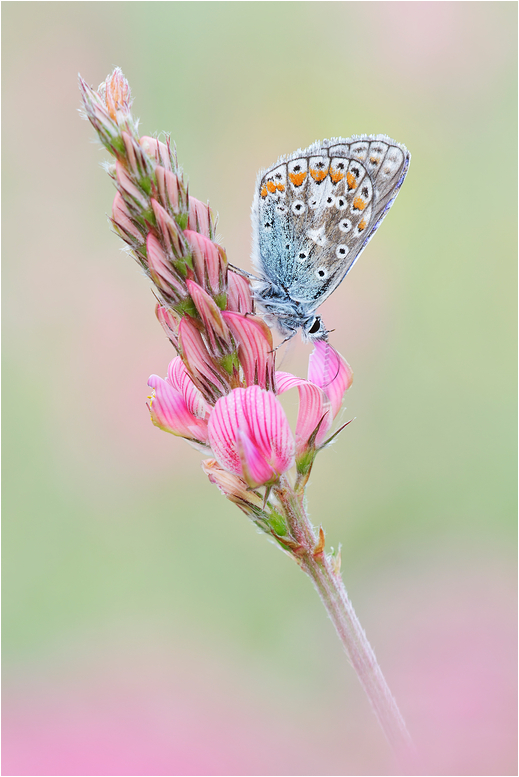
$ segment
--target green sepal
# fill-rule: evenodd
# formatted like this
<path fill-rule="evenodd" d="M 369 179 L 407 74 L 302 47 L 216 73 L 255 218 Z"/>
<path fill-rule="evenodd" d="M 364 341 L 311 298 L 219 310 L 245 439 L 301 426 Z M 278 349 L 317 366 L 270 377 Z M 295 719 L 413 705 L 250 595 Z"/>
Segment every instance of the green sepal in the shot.
<path fill-rule="evenodd" d="M 270 527 L 273 531 L 275 535 L 282 537 L 288 534 L 288 530 L 285 519 L 282 515 L 275 511 L 272 508 L 268 516 L 268 523 Z"/>
<path fill-rule="evenodd" d="M 302 475 L 306 475 L 310 470 L 317 452 L 315 448 L 308 448 L 302 455 L 296 459 L 296 467 L 298 474 Z"/>
<path fill-rule="evenodd" d="M 171 262 L 177 271 L 183 278 L 187 278 L 187 271 L 186 262 L 182 259 L 176 259 Z"/>
<path fill-rule="evenodd" d="M 126 156 L 126 148 L 123 140 L 120 135 L 116 135 L 112 137 L 108 141 L 103 144 L 108 148 L 108 150 L 116 156 L 119 157 L 119 156 L 124 157 Z"/>
<path fill-rule="evenodd" d="M 182 231 L 186 229 L 188 224 L 188 213 L 184 212 L 184 213 L 175 214 L 174 218 L 178 225 Z"/>
<path fill-rule="evenodd" d="M 145 176 L 139 180 L 139 184 L 143 191 L 149 196 L 151 195 L 152 188 L 151 184 L 151 180 L 149 176 Z"/>
<path fill-rule="evenodd" d="M 225 293 L 221 293 L 216 295 L 215 294 L 214 300 L 219 308 L 222 310 L 226 310 L 227 300 L 227 294 Z"/>
<path fill-rule="evenodd" d="M 149 208 L 134 216 L 134 219 L 145 228 L 148 233 L 149 231 L 149 225 L 156 227 L 157 225 L 156 218 L 152 208 Z"/>
<path fill-rule="evenodd" d="M 195 305 L 191 297 L 186 297 L 178 303 L 172 306 L 175 311 L 181 316 L 187 314 L 194 318 L 198 319 L 199 315 Z"/>
<path fill-rule="evenodd" d="M 225 355 L 218 360 L 219 365 L 230 375 L 233 375 L 234 370 L 238 371 L 239 367 L 239 363 L 238 358 L 236 352 L 234 352 Z"/>

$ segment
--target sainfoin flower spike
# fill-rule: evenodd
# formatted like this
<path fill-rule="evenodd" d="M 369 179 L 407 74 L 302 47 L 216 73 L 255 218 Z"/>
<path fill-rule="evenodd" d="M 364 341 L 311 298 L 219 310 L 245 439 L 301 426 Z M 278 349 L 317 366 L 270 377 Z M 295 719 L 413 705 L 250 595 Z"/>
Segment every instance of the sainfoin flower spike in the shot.
<path fill-rule="evenodd" d="M 165 379 L 153 374 L 148 381 L 151 391 L 148 406 L 154 425 L 185 440 L 205 454 L 202 467 L 210 482 L 288 553 L 313 582 L 388 739 L 398 749 L 410 750 L 410 740 L 403 720 L 350 603 L 340 573 L 340 553 L 326 553 L 324 528 L 314 529 L 305 510 L 308 479 L 316 457 L 346 424 L 334 431 L 333 426 L 352 381 L 352 371 L 345 359 L 327 342 L 316 340 L 309 360 L 308 377 L 304 379 L 275 369 L 276 351 L 270 329 L 256 312 L 247 274 L 229 266 L 225 250 L 216 239 L 216 218 L 208 205 L 190 195 L 168 136 L 164 141 L 140 135 L 131 111 L 131 89 L 118 67 L 96 91 L 79 78 L 85 113 L 115 163 L 108 169 L 116 188 L 111 223 L 151 282 L 157 300 L 156 315 L 175 351 Z M 299 410 L 294 433 L 291 429 L 279 397 L 291 389 L 299 390 Z"/>

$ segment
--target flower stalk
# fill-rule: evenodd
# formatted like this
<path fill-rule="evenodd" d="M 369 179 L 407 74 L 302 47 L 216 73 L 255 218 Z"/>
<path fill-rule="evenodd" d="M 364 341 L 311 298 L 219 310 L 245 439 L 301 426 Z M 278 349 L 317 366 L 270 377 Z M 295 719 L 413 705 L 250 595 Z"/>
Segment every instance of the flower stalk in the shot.
<path fill-rule="evenodd" d="M 111 223 L 152 283 L 157 300 L 156 315 L 175 351 L 165 379 L 153 374 L 147 382 L 152 391 L 148 404 L 152 422 L 159 428 L 186 440 L 206 456 L 201 465 L 209 480 L 255 524 L 292 557 L 313 582 L 386 735 L 396 750 L 409 749 L 412 741 L 346 593 L 340 571 L 340 554 L 326 553 L 324 528 L 315 531 L 305 510 L 306 487 L 316 457 L 348 424 L 331 431 L 353 377 L 349 364 L 329 343 L 318 339 L 310 356 L 307 380 L 275 369 L 276 354 L 271 330 L 255 311 L 254 296 L 249 279 L 229 266 L 224 248 L 216 240 L 216 220 L 209 206 L 191 196 L 168 137 L 164 143 L 155 138 L 138 136 L 138 124 L 132 116 L 130 86 L 118 67 L 96 91 L 79 78 L 85 113 L 115 163 L 108 169 L 116 188 Z M 291 389 L 297 389 L 300 405 L 294 434 L 278 397 Z"/>
<path fill-rule="evenodd" d="M 403 718 L 382 673 L 372 648 L 351 604 L 341 576 L 340 565 L 340 550 L 337 557 L 324 552 L 325 536 L 321 526 L 317 535 L 309 520 L 301 498 L 285 479 L 276 487 L 276 495 L 285 510 L 289 530 L 297 541 L 297 560 L 301 568 L 311 579 L 335 628 L 349 661 L 355 670 L 387 739 L 396 752 L 404 755 L 414 748 Z"/>

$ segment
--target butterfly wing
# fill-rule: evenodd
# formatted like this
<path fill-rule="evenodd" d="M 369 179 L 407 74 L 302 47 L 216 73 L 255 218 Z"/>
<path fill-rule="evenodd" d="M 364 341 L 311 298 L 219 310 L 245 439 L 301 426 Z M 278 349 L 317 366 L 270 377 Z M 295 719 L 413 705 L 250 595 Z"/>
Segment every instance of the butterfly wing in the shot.
<path fill-rule="evenodd" d="M 259 173 L 253 207 L 254 250 L 253 259 L 262 276 L 274 285 L 282 286 L 293 300 L 305 304 L 309 310 L 316 309 L 345 277 L 373 235 L 393 203 L 406 175 L 410 159 L 408 149 L 383 135 L 326 140 L 315 144 L 286 158 L 281 158 L 274 166 Z"/>

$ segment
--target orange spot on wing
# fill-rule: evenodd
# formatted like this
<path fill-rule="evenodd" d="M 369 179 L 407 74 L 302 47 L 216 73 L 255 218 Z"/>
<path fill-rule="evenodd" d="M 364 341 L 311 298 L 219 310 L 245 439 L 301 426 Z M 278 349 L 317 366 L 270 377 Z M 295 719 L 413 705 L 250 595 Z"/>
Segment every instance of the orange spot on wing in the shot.
<path fill-rule="evenodd" d="M 310 168 L 310 173 L 313 179 L 318 182 L 322 181 L 326 178 L 328 174 L 328 170 L 319 170 L 312 168 Z"/>
<path fill-rule="evenodd" d="M 374 156 L 370 157 L 370 162 L 373 164 L 379 164 L 377 163 L 381 160 L 380 159 L 379 157 L 372 157 Z"/>
<path fill-rule="evenodd" d="M 337 183 L 344 178 L 344 174 L 340 171 L 339 170 L 333 171 L 331 168 L 330 172 L 330 176 L 333 182 L 333 183 Z"/>
<path fill-rule="evenodd" d="M 363 220 L 359 223 L 358 228 L 359 231 L 363 231 L 365 229 L 366 225 L 366 221 L 365 219 L 361 219 Z"/>
<path fill-rule="evenodd" d="M 266 182 L 266 186 L 268 190 L 270 193 L 274 193 L 276 190 L 276 184 L 271 181 Z"/>
<path fill-rule="evenodd" d="M 260 193 L 262 198 L 263 198 L 267 197 L 267 193 L 268 194 L 266 186 L 263 186 Z"/>
<path fill-rule="evenodd" d="M 359 196 L 358 196 L 354 199 L 353 203 L 353 207 L 354 209 L 362 211 L 366 206 L 366 202 Z"/>
<path fill-rule="evenodd" d="M 301 172 L 297 173 L 290 173 L 289 176 L 291 181 L 293 185 L 297 187 L 301 185 L 306 177 L 307 173 L 305 172 Z"/>
<path fill-rule="evenodd" d="M 280 184 L 282 183 L 278 184 L 277 185 L 277 189 L 278 191 L 282 192 L 286 189 L 285 188 L 284 184 Z"/>
<path fill-rule="evenodd" d="M 357 184 L 355 176 L 350 172 L 347 172 L 346 176 L 347 180 L 348 187 L 350 190 L 356 188 Z"/>

